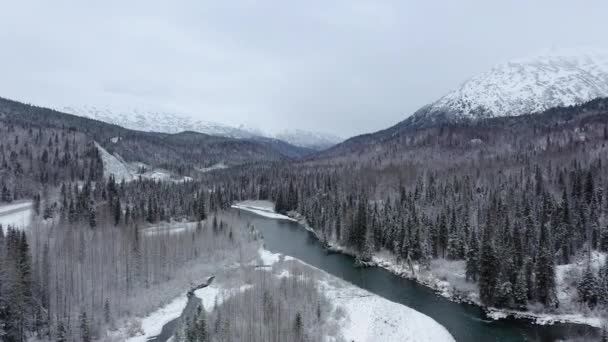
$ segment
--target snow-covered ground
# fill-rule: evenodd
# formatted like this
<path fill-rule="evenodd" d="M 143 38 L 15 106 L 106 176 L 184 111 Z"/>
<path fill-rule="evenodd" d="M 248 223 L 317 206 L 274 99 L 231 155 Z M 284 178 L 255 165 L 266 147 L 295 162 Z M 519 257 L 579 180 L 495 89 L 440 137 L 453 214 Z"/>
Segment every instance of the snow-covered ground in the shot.
<path fill-rule="evenodd" d="M 371 342 L 382 341 L 409 341 L 424 342 L 455 341 L 446 329 L 431 318 L 406 306 L 390 301 L 349 284 L 341 286 L 341 284 L 333 285 L 337 282 L 322 282 L 321 287 L 323 292 L 333 304 L 340 307 L 346 312 L 346 316 L 340 323 L 342 334 L 347 341 L 367 341 Z"/>
<path fill-rule="evenodd" d="M 486 308 L 486 312 L 490 318 L 497 320 L 512 317 L 528 319 L 539 325 L 549 325 L 557 323 L 565 323 L 584 324 L 599 328 L 603 327 L 604 321 L 601 313 L 584 309 L 577 301 L 577 285 L 587 264 L 587 257 L 581 257 L 578 261 L 565 265 L 556 265 L 556 291 L 560 304 L 560 308 L 547 312 L 538 307 L 531 307 L 531 311 L 523 311 L 493 308 Z M 398 262 L 391 253 L 384 251 L 373 256 L 372 263 L 402 277 L 414 280 L 421 284 L 433 289 L 442 296 L 452 301 L 469 303 L 482 306 L 479 298 L 477 284 L 465 281 L 465 263 L 461 261 L 455 261 L 436 259 L 431 261 L 430 269 L 424 268 L 417 264 L 410 266 L 403 262 Z M 592 267 L 596 272 L 606 260 L 606 254 L 594 251 L 591 260 Z M 352 254 L 346 248 L 334 246 L 333 250 L 347 254 Z"/>
<path fill-rule="evenodd" d="M 406 306 L 388 300 L 365 290 L 294 258 L 271 252 L 260 248 L 260 257 L 265 265 L 273 265 L 283 261 L 293 260 L 316 271 L 320 276 L 318 283 L 319 289 L 325 294 L 332 304 L 335 310 L 340 310 L 344 312 L 338 323 L 342 335 L 346 341 L 369 342 L 381 341 L 386 342 L 406 342 L 410 341 L 431 342 L 455 341 L 448 331 L 442 326 L 431 318 Z M 288 270 L 283 269 L 277 272 L 276 277 L 290 277 L 291 275 Z"/>
<path fill-rule="evenodd" d="M 177 177 L 173 175 L 169 171 L 161 169 L 153 169 L 140 174 L 138 172 L 142 167 L 147 170 L 151 168 L 147 164 L 136 162 L 128 163 L 119 154 L 111 154 L 96 142 L 95 144 L 100 153 L 102 159 L 104 176 L 108 177 L 112 174 L 117 182 L 123 181 L 128 182 L 138 179 L 140 177 L 146 179 L 150 179 L 162 181 L 172 181 L 174 182 L 189 181 L 193 179 L 187 176 L 181 177 Z"/>
<path fill-rule="evenodd" d="M 215 170 L 219 170 L 228 168 L 228 167 L 225 163 L 221 162 L 208 167 L 198 168 L 198 170 L 204 173 L 209 172 Z"/>
<path fill-rule="evenodd" d="M 349 283 L 291 257 L 276 253 L 260 248 L 259 257 L 263 264 L 269 266 L 280 264 L 287 261 L 300 263 L 303 267 L 309 267 L 319 274 L 318 287 L 325 294 L 332 304 L 332 310 L 339 310 L 343 314 L 331 316 L 337 317 L 341 335 L 348 341 L 367 342 L 365 341 L 402 342 L 415 341 L 450 342 L 454 340 L 447 330 L 432 319 L 425 315 L 400 304 L 395 303 L 359 288 Z M 187 299 L 185 293 L 149 315 L 138 320 L 141 324 L 141 333 L 137 336 L 125 340 L 129 342 L 144 342 L 160 333 L 165 324 L 179 317 L 187 304 Z M 237 293 L 248 290 L 252 286 L 246 284 L 241 286 L 226 288 L 223 284 L 215 282 L 211 285 L 196 291 L 195 295 L 202 300 L 204 308 L 210 313 L 213 309 L 215 302 L 219 304 Z M 279 268 L 275 270 L 277 277 L 292 277 L 288 270 Z M 117 333 L 126 334 L 127 326 Z M 263 268 L 268 271 L 274 268 Z"/>
<path fill-rule="evenodd" d="M 144 228 L 140 229 L 142 233 L 147 236 L 167 234 L 178 234 L 194 230 L 198 223 L 196 222 L 164 222 L 159 224 Z"/>
<path fill-rule="evenodd" d="M 180 317 L 188 302 L 186 294 L 184 293 L 164 306 L 145 317 L 140 319 L 142 334 L 126 339 L 129 342 L 144 342 L 151 338 L 160 334 L 163 326 L 173 320 Z M 238 292 L 243 292 L 250 288 L 249 284 L 234 288 L 226 288 L 215 283 L 207 287 L 195 291 L 195 296 L 201 299 L 203 306 L 207 312 L 211 312 L 217 300 L 218 305 Z"/>
<path fill-rule="evenodd" d="M 33 210 L 31 201 L 26 201 L 22 202 L 17 202 L 5 205 L 0 206 L 0 223 L 5 231 L 9 225 L 14 227 L 18 229 L 23 229 L 27 228 L 31 221 L 32 217 L 32 212 Z"/>
<path fill-rule="evenodd" d="M 285 215 L 279 214 L 274 211 L 274 203 L 267 201 L 244 201 L 236 204 L 232 205 L 232 209 L 233 208 L 244 210 L 255 213 L 255 214 L 269 218 L 296 221 L 296 220 Z"/>

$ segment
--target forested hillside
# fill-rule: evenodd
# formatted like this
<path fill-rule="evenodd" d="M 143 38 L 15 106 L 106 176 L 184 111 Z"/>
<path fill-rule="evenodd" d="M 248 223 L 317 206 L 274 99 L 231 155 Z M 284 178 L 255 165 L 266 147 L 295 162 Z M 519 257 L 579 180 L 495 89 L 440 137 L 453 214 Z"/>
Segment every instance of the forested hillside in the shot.
<path fill-rule="evenodd" d="M 13 201 L 26 198 L 30 199 L 44 194 L 48 197 L 48 190 L 58 186 L 63 182 L 94 181 L 101 179 L 103 169 L 97 149 L 86 135 L 77 131 L 59 128 L 45 128 L 13 123 L 3 123 L 0 127 L 0 185 L 2 189 L 2 195 L 0 202 L 9 203 Z"/>
<path fill-rule="evenodd" d="M 264 161 L 278 161 L 300 156 L 308 151 L 274 140 L 256 141 L 213 136 L 192 132 L 185 132 L 174 134 L 135 131 L 98 121 L 4 99 L 0 99 L 0 121 L 3 127 L 19 126 L 26 130 L 52 130 L 79 135 L 84 142 L 96 141 L 111 153 L 118 153 L 126 160 L 132 162 L 142 162 L 152 166 L 160 167 L 174 171 L 182 175 L 198 168 L 208 167 L 220 163 L 231 165 Z"/>
<path fill-rule="evenodd" d="M 235 169 L 209 175 L 211 184 L 219 184 L 238 199 L 257 198 L 275 200 L 277 211 L 303 214 L 309 224 L 328 245 L 343 247 L 359 256 L 362 263 L 372 260 L 373 255 L 387 251 L 407 265 L 418 264 L 429 268 L 433 259 L 466 260 L 466 279 L 477 286 L 481 303 L 490 306 L 524 309 L 530 304 L 539 303 L 549 309 L 561 305 L 556 290 L 556 265 L 569 263 L 576 256 L 587 255 L 589 260 L 591 251 L 608 252 L 608 202 L 606 168 L 608 160 L 608 99 L 598 99 L 580 106 L 553 109 L 541 114 L 483 120 L 470 125 L 444 125 L 421 130 L 392 128 L 391 134 L 383 133 L 352 139 L 315 158 L 296 164 Z M 571 300 L 585 306 L 608 308 L 608 269 L 590 268 Z"/>

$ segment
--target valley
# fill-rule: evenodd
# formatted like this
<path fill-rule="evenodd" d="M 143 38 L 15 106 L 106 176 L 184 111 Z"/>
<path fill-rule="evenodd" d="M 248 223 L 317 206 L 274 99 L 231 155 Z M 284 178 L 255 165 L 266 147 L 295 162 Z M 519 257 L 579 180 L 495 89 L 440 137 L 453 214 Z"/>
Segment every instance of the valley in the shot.
<path fill-rule="evenodd" d="M 560 342 L 608 342 L 608 54 L 605 39 L 607 6 L 540 1 L 532 5 L 495 3 L 359 2 L 314 3 L 240 2 L 230 4 L 205 2 L 125 4 L 11 4 L 0 16 L 0 38 L 7 50 L 0 57 L 0 170 L 0 342 Z M 590 43 L 595 47 L 561 48 Z"/>

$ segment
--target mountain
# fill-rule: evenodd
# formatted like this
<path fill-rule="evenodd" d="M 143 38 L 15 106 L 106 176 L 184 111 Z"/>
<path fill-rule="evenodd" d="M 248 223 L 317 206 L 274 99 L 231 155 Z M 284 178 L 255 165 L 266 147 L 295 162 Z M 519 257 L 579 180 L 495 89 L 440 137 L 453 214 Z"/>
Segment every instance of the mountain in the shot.
<path fill-rule="evenodd" d="M 563 50 L 529 57 L 517 59 L 500 64 L 485 72 L 473 77 L 435 102 L 422 108 L 403 122 L 401 126 L 417 127 L 430 125 L 447 121 L 468 121 L 483 118 L 510 116 L 541 112 L 552 107 L 564 107 L 583 103 L 595 98 L 608 96 L 608 51 L 596 50 Z"/>
<path fill-rule="evenodd" d="M 186 116 L 168 112 L 152 111 L 137 109 L 112 109 L 104 107 L 90 106 L 75 107 L 67 106 L 59 109 L 60 111 L 76 115 L 90 118 L 118 125 L 129 129 L 133 129 L 142 131 L 168 133 L 177 133 L 187 131 L 194 131 L 205 134 L 219 136 L 242 139 L 255 137 L 260 135 L 246 129 L 243 129 L 208 121 L 194 119 Z"/>
<path fill-rule="evenodd" d="M 585 103 L 597 98 L 608 97 L 608 51 L 587 49 L 578 51 L 565 50 L 517 59 L 501 64 L 468 80 L 454 90 L 430 104 L 423 106 L 412 115 L 395 125 L 383 130 L 353 137 L 313 157 L 325 158 L 329 156 L 335 156 L 346 151 L 354 151 L 377 145 L 385 141 L 412 131 L 447 124 L 466 124 L 493 118 L 514 117 L 545 112 L 552 108 L 573 106 Z"/>
<path fill-rule="evenodd" d="M 297 129 L 292 129 L 290 130 L 285 130 L 275 135 L 274 137 L 287 142 L 293 145 L 305 147 L 318 151 L 324 150 L 341 142 L 343 139 L 339 137 L 329 134 L 308 131 Z"/>
<path fill-rule="evenodd" d="M 282 161 L 289 158 L 284 150 L 288 148 L 290 153 L 299 148 L 291 146 L 285 147 L 286 142 L 258 141 L 210 135 L 197 132 L 185 131 L 178 133 L 170 133 L 148 132 L 124 128 L 120 126 L 97 120 L 69 114 L 42 107 L 38 107 L 6 99 L 0 98 L 0 127 L 9 127 L 18 126 L 25 130 L 32 128 L 43 130 L 57 130 L 65 134 L 73 132 L 80 134 L 83 144 L 97 142 L 111 154 L 118 154 L 128 163 L 140 162 L 155 167 L 163 168 L 184 175 L 195 169 L 208 168 L 218 164 L 232 166 L 250 163 Z"/>
<path fill-rule="evenodd" d="M 193 131 L 205 134 L 232 138 L 257 140 L 267 143 L 281 144 L 278 140 L 288 143 L 287 145 L 283 143 L 283 150 L 287 151 L 287 155 L 291 157 L 312 152 L 309 150 L 323 150 L 338 143 L 343 139 L 327 134 L 315 133 L 302 130 L 289 130 L 275 135 L 262 132 L 258 130 L 242 126 L 236 127 L 209 121 L 195 119 L 188 116 L 169 112 L 137 109 L 112 109 L 104 107 L 90 106 L 75 107 L 71 106 L 66 106 L 57 109 L 64 112 L 114 124 L 127 128 L 144 131 L 168 133 L 177 133 L 187 131 Z M 297 151 L 290 151 L 288 147 L 289 144 L 298 147 L 305 149 Z"/>

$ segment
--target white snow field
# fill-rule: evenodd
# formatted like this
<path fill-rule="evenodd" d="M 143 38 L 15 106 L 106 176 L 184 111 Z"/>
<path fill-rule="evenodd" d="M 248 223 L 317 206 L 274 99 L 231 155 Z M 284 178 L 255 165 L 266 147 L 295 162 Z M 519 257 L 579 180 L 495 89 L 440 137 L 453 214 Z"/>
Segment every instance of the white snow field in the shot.
<path fill-rule="evenodd" d="M 430 342 L 455 341 L 448 331 L 442 326 L 431 318 L 406 306 L 395 303 L 350 284 L 336 286 L 330 283 L 321 283 L 322 291 L 331 301 L 334 305 L 339 306 L 346 312 L 346 317 L 340 323 L 343 336 L 348 341 L 374 342 L 378 341 L 395 342 L 401 341 Z"/>
<path fill-rule="evenodd" d="M 264 265 L 273 265 L 283 260 L 287 261 L 292 260 L 315 270 L 321 274 L 321 279 L 317 282 L 321 292 L 325 294 L 333 305 L 334 309 L 342 310 L 345 314 L 338 323 L 341 329 L 342 335 L 346 341 L 367 342 L 432 342 L 455 341 L 449 332 L 445 328 L 430 317 L 403 305 L 393 302 L 363 289 L 292 257 L 272 252 L 261 248 L 259 253 Z M 282 270 L 275 275 L 279 277 L 287 277 L 291 276 L 288 270 Z"/>
<path fill-rule="evenodd" d="M 553 50 L 533 56 L 516 59 L 497 65 L 488 71 L 473 77 L 454 90 L 428 106 L 427 111 L 431 118 L 435 113 L 448 112 L 457 117 L 471 118 L 505 116 L 512 116 L 540 112 L 552 107 L 576 105 L 608 94 L 608 51 L 595 49 Z"/>
<path fill-rule="evenodd" d="M 279 214 L 274 211 L 274 203 L 267 201 L 263 201 L 245 201 L 232 205 L 232 208 L 240 209 L 254 213 L 261 216 L 269 218 L 296 221 L 296 220 L 285 215 Z"/>
<path fill-rule="evenodd" d="M 189 177 L 176 177 L 166 170 L 160 169 L 153 169 L 142 174 L 138 174 L 138 170 L 142 167 L 149 170 L 149 168 L 146 164 L 137 162 L 129 163 L 124 160 L 119 154 L 111 154 L 95 141 L 95 144 L 101 155 L 103 166 L 104 177 L 110 177 L 111 174 L 118 183 L 122 181 L 129 182 L 135 180 L 141 177 L 145 179 L 151 179 L 161 181 L 172 181 L 174 182 L 189 181 L 193 179 Z"/>
<path fill-rule="evenodd" d="M 163 326 L 167 323 L 179 317 L 187 304 L 187 298 L 185 293 L 166 305 L 147 316 L 141 319 L 141 328 L 144 334 L 129 338 L 125 341 L 132 342 L 144 342 L 151 338 L 160 334 Z M 246 285 L 237 288 L 225 289 L 221 285 L 213 284 L 205 288 L 201 289 L 195 291 L 195 295 L 202 300 L 202 305 L 208 313 L 212 311 L 216 301 L 218 305 L 236 293 L 245 291 L 251 287 Z"/>
<path fill-rule="evenodd" d="M 204 173 L 209 172 L 215 170 L 220 170 L 228 168 L 228 167 L 224 162 L 220 162 L 208 167 L 198 168 L 199 171 Z"/>
<path fill-rule="evenodd" d="M 168 235 L 179 234 L 195 230 L 199 222 L 185 222 L 173 221 L 171 222 L 162 222 L 158 224 L 140 229 L 143 234 L 147 236 L 158 235 Z"/>
<path fill-rule="evenodd" d="M 8 225 L 12 226 L 18 229 L 24 229 L 28 227 L 31 221 L 32 217 L 32 211 L 33 209 L 31 201 L 25 201 L 23 202 L 18 202 L 0 206 L 0 224 L 6 232 Z"/>
<path fill-rule="evenodd" d="M 446 329 L 429 317 L 405 306 L 388 300 L 364 290 L 294 258 L 260 248 L 259 257 L 264 265 L 271 266 L 288 261 L 295 262 L 315 270 L 320 276 L 318 283 L 319 288 L 327 297 L 333 305 L 333 310 L 340 310 L 343 314 L 334 316 L 340 317 L 337 322 L 340 327 L 340 332 L 346 341 L 367 342 L 450 342 L 455 341 Z M 185 293 L 141 320 L 141 326 L 142 334 L 127 339 L 128 342 L 144 342 L 160 333 L 163 325 L 180 316 L 187 304 Z M 235 294 L 249 289 L 252 285 L 243 285 L 239 287 L 226 288 L 221 284 L 215 282 L 208 287 L 195 291 L 196 296 L 202 299 L 205 310 L 212 312 L 215 302 L 219 304 Z M 288 270 L 284 269 L 276 272 L 277 277 L 292 277 Z M 272 272 L 274 268 L 263 268 Z M 125 334 L 124 329 L 119 334 Z"/>

